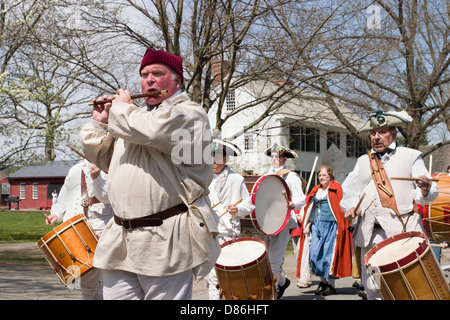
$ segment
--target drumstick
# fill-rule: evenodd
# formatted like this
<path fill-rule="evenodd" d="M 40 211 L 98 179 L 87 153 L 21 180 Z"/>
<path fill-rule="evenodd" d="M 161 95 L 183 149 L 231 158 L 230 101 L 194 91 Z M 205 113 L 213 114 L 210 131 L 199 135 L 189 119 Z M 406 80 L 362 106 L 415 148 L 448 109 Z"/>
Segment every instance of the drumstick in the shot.
<path fill-rule="evenodd" d="M 47 222 L 50 223 L 51 223 L 51 221 L 48 217 L 43 211 L 42 213 L 44 217 L 45 217 Z"/>
<path fill-rule="evenodd" d="M 437 247 L 444 248 L 444 249 L 448 248 L 448 245 L 443 243 L 430 243 L 429 246 L 433 247 Z"/>
<path fill-rule="evenodd" d="M 289 200 L 287 194 L 285 190 L 283 190 L 282 193 L 284 196 L 286 200 L 286 202 L 289 206 Z"/>
<path fill-rule="evenodd" d="M 223 202 L 221 201 L 219 201 L 219 202 L 213 205 L 212 208 L 214 208 L 220 204 L 221 203 Z"/>
<path fill-rule="evenodd" d="M 88 158 L 83 154 L 77 150 L 73 147 L 67 144 L 65 145 L 70 148 L 73 151 L 86 160 L 90 162 Z M 103 171 L 107 174 L 108 174 L 108 171 Z"/>
<path fill-rule="evenodd" d="M 77 150 L 73 147 L 68 144 L 65 145 L 70 148 L 73 151 L 86 160 L 88 160 L 89 161 L 86 156 Z"/>
<path fill-rule="evenodd" d="M 243 199 L 242 198 L 240 199 L 234 204 L 231 206 L 235 206 L 240 203 Z M 220 218 L 228 212 L 228 208 L 224 213 L 223 213 L 218 217 Z"/>
<path fill-rule="evenodd" d="M 355 208 L 354 212 L 355 212 L 356 215 L 359 208 L 359 206 L 360 206 L 365 195 L 365 192 L 360 199 L 356 207 Z"/>
<path fill-rule="evenodd" d="M 411 181 L 415 181 L 419 180 L 418 178 L 414 178 L 400 177 L 394 177 L 390 179 L 393 180 L 398 180 Z M 440 179 L 431 178 L 430 180 L 434 182 L 438 182 L 439 180 Z"/>

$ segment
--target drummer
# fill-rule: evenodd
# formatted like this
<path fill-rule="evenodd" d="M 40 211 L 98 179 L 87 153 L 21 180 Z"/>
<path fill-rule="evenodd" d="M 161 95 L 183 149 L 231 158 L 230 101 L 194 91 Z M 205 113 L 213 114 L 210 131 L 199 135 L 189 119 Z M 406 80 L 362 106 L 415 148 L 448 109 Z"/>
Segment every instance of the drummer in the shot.
<path fill-rule="evenodd" d="M 107 193 L 107 174 L 85 159 L 70 168 L 59 194 L 57 201 L 53 204 L 49 215 L 46 220 L 46 225 L 52 225 L 56 222 L 61 222 L 66 221 L 75 216 L 84 212 L 87 218 L 97 235 L 101 235 L 106 225 L 113 216 L 113 211 Z M 99 300 L 103 299 L 103 292 L 102 273 L 101 269 L 94 269 L 80 278 L 81 294 L 83 300 Z M 83 178 L 86 183 L 84 188 L 82 182 Z M 89 197 L 84 199 L 83 193 Z M 88 206 L 83 206 L 84 200 Z"/>
<path fill-rule="evenodd" d="M 290 210 L 290 218 L 285 228 L 279 233 L 275 235 L 256 235 L 266 242 L 269 259 L 273 275 L 277 278 L 277 300 L 283 296 L 284 292 L 290 284 L 290 280 L 286 278 L 282 267 L 285 259 L 286 248 L 290 238 L 290 230 L 298 227 L 297 220 L 294 215 L 294 210 L 298 210 L 305 205 L 305 196 L 302 190 L 302 184 L 299 175 L 285 167 L 286 159 L 298 158 L 297 154 L 293 151 L 276 143 L 269 148 L 264 153 L 271 158 L 271 168 L 267 174 L 271 175 L 275 174 L 283 178 L 288 186 L 291 193 L 291 199 L 286 207 Z"/>
<path fill-rule="evenodd" d="M 384 112 L 380 110 L 371 116 L 367 122 L 358 132 L 368 134 L 371 146 L 370 154 L 375 154 L 380 159 L 388 178 L 397 177 L 417 178 L 417 181 L 390 180 L 394 197 L 401 219 L 397 215 L 393 209 L 381 206 L 381 197 L 385 197 L 382 190 L 373 182 L 371 165 L 367 154 L 360 157 L 353 170 L 347 177 L 342 185 L 344 194 L 340 204 L 344 211 L 347 219 L 356 219 L 356 227 L 353 234 L 355 246 L 361 247 L 361 260 L 365 255 L 375 244 L 404 231 L 423 231 L 419 213 L 413 210 L 413 202 L 420 204 L 427 204 L 433 201 L 438 195 L 437 185 L 431 181 L 430 176 L 425 166 L 420 152 L 406 147 L 399 147 L 396 142 L 397 126 L 405 126 L 412 122 L 411 118 L 405 111 L 399 112 Z M 366 290 L 368 299 L 381 299 L 380 293 L 376 289 L 374 279 L 368 277 L 363 261 L 361 261 L 362 284 Z M 364 196 L 360 204 L 359 210 L 355 213 L 355 208 L 363 194 Z"/>
<path fill-rule="evenodd" d="M 217 238 L 220 244 L 233 239 L 240 237 L 240 221 L 239 217 L 244 217 L 251 214 L 254 208 L 243 178 L 241 175 L 233 171 L 227 164 L 230 156 L 241 156 L 242 153 L 239 147 L 231 142 L 213 139 L 213 154 L 214 158 L 213 173 L 214 171 L 213 179 L 209 187 L 209 195 L 210 201 L 215 211 L 220 218 L 220 221 L 218 226 L 219 234 Z M 218 280 L 214 267 L 205 280 L 209 289 L 209 300 L 220 300 L 219 290 L 217 288 Z"/>

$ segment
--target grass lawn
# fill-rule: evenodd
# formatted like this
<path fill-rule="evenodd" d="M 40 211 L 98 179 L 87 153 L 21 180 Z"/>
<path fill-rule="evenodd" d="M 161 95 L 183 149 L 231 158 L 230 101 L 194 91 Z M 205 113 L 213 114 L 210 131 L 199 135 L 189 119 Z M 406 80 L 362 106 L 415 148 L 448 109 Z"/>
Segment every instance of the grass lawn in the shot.
<path fill-rule="evenodd" d="M 0 243 L 23 242 L 36 242 L 43 236 L 55 227 L 57 225 L 51 226 L 47 226 L 45 223 L 45 219 L 42 214 L 42 211 L 32 212 L 13 211 L 8 211 L 0 212 Z"/>

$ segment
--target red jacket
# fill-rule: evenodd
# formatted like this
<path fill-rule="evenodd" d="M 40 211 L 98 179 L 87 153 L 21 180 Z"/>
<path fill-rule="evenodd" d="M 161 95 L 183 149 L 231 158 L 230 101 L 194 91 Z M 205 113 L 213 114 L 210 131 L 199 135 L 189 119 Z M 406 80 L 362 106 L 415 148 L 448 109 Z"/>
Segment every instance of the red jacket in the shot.
<path fill-rule="evenodd" d="M 352 244 L 353 242 L 352 235 L 348 229 L 349 223 L 344 217 L 344 213 L 340 206 L 340 202 L 343 196 L 342 186 L 337 181 L 332 180 L 328 188 L 328 199 L 337 222 L 337 237 L 335 243 L 334 256 L 330 270 L 330 275 L 337 277 L 346 277 L 351 276 L 352 252 Z M 300 277 L 300 268 L 303 249 L 305 238 L 303 232 L 300 236 L 300 243 L 298 257 L 296 277 Z M 308 195 L 306 201 L 305 214 L 311 205 L 312 205 L 314 196 L 321 185 L 316 185 Z M 302 231 L 306 222 L 303 218 L 302 227 Z"/>

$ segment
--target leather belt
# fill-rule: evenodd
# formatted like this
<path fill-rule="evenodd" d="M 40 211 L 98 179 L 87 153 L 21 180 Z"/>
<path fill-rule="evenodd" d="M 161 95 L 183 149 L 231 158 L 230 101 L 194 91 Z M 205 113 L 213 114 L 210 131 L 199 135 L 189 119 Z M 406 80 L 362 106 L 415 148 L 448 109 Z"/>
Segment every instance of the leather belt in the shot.
<path fill-rule="evenodd" d="M 188 209 L 186 205 L 183 203 L 173 207 L 151 215 L 143 217 L 131 219 L 124 219 L 114 215 L 114 219 L 115 223 L 121 226 L 125 229 L 130 230 L 134 228 L 141 227 L 156 226 L 160 226 L 163 224 L 163 220 L 187 211 Z"/>

